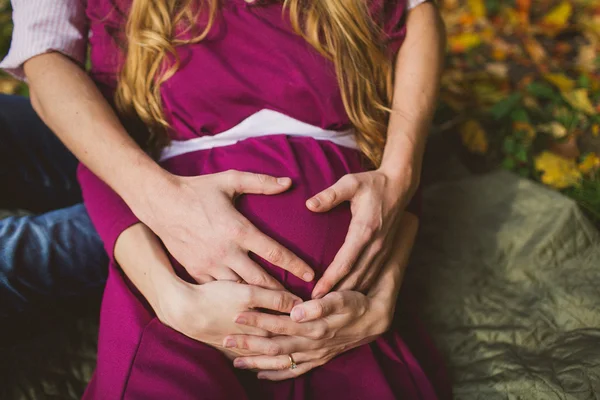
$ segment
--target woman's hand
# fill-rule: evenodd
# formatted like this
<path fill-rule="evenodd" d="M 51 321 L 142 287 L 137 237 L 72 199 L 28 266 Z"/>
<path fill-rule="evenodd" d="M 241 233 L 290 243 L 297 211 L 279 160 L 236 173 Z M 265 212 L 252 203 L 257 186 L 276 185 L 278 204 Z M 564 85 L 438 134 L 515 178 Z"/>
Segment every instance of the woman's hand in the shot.
<path fill-rule="evenodd" d="M 398 234 L 393 253 L 373 286 L 366 295 L 353 291 L 333 292 L 318 300 L 312 300 L 294 307 L 290 317 L 261 314 L 250 311 L 241 313 L 236 319 L 239 324 L 263 330 L 279 336 L 270 338 L 247 335 L 227 336 L 225 340 L 234 339 L 237 348 L 259 353 L 261 348 L 268 348 L 279 355 L 248 356 L 238 358 L 233 362 L 237 368 L 260 370 L 259 378 L 274 380 L 281 380 L 296 377 L 324 364 L 341 353 L 374 340 L 389 328 L 394 314 L 397 298 L 418 227 L 418 219 L 413 215 L 405 212 L 399 223 Z M 290 369 L 290 354 L 298 365 L 296 369 Z"/>
<path fill-rule="evenodd" d="M 191 284 L 180 279 L 175 273 L 162 245 L 154 233 L 143 224 L 136 224 L 124 231 L 119 237 L 115 245 L 115 258 L 126 275 L 144 296 L 162 323 L 191 338 L 214 346 L 232 358 L 237 355 L 260 354 L 273 354 L 275 350 L 269 346 L 258 347 L 252 351 L 245 349 L 226 349 L 226 343 L 222 346 L 225 336 L 233 333 L 266 336 L 272 335 L 263 329 L 236 324 L 234 320 L 239 313 L 250 310 L 263 309 L 272 312 L 289 314 L 293 307 L 302 302 L 300 298 L 286 291 L 266 289 L 254 286 L 227 281 L 215 281 L 200 285 Z"/>
<path fill-rule="evenodd" d="M 225 341 L 234 340 L 237 349 L 244 349 L 259 354 L 262 348 L 270 348 L 272 355 L 247 356 L 235 358 L 234 366 L 241 369 L 260 370 L 258 377 L 263 379 L 280 380 L 296 377 L 326 363 L 338 354 L 374 340 L 389 328 L 395 305 L 380 298 L 370 297 L 354 291 L 330 293 L 321 299 L 309 301 L 294 309 L 294 320 L 287 316 L 276 316 L 248 311 L 240 314 L 236 321 L 241 325 L 263 330 L 279 336 L 271 337 L 252 336 L 248 334 L 226 336 Z M 297 369 L 290 369 L 290 354 L 297 364 Z M 304 313 L 303 323 L 296 322 L 299 313 Z"/>
<path fill-rule="evenodd" d="M 229 281 L 215 281 L 200 285 L 189 284 L 174 277 L 169 282 L 162 285 L 159 296 L 153 302 L 153 307 L 160 321 L 175 330 L 191 338 L 212 346 L 220 350 L 232 359 L 237 356 L 250 355 L 276 354 L 277 347 L 268 343 L 249 349 L 235 347 L 233 341 L 228 342 L 224 337 L 234 334 L 245 334 L 260 337 L 265 337 L 273 335 L 264 329 L 234 323 L 236 315 L 249 310 L 262 309 L 272 312 L 289 314 L 294 306 L 301 303 L 301 299 L 285 291 L 277 291 Z M 254 312 L 259 315 L 264 313 Z"/>
<path fill-rule="evenodd" d="M 398 179 L 382 169 L 372 171 L 346 175 L 333 185 L 307 201 L 307 206 L 311 211 L 326 212 L 346 201 L 350 201 L 352 218 L 345 241 L 328 268 L 313 290 L 313 298 L 320 298 L 330 291 L 337 285 L 336 290 L 354 290 L 363 291 L 369 288 L 378 275 L 389 256 L 399 219 L 418 186 L 418 175 L 414 178 L 410 173 L 403 179 Z"/>
<path fill-rule="evenodd" d="M 314 272 L 305 262 L 283 246 L 261 232 L 234 208 L 234 202 L 236 197 L 246 193 L 273 195 L 286 191 L 291 185 L 291 179 L 230 170 L 226 172 L 194 177 L 183 177 L 171 175 L 168 186 L 161 190 L 157 189 L 160 193 L 145 201 L 145 213 L 140 217 L 160 238 L 169 251 L 186 269 L 190 275 L 200 283 L 216 280 L 244 281 L 248 284 L 282 290 L 282 285 L 248 257 L 249 251 L 309 282 L 314 279 Z"/>

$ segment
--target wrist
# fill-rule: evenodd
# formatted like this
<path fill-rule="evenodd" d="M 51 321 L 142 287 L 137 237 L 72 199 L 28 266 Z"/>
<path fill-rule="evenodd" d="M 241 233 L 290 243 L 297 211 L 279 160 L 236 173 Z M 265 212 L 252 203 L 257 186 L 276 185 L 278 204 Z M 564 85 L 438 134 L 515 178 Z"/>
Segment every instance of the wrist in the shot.
<path fill-rule="evenodd" d="M 131 173 L 128 178 L 128 183 L 120 194 L 124 200 L 138 218 L 147 225 L 151 227 L 154 225 L 157 206 L 157 201 L 164 199 L 170 194 L 175 192 L 177 183 L 174 175 L 165 170 L 150 158 L 149 162 L 144 160 L 134 166 Z"/>

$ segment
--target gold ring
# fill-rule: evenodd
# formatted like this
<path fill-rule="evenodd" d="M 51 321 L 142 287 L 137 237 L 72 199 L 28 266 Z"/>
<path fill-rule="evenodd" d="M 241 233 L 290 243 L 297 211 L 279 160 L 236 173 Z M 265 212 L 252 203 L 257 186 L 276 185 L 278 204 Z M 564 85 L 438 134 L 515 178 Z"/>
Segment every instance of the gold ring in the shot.
<path fill-rule="evenodd" d="M 288 355 L 290 363 L 290 365 L 289 369 L 293 370 L 297 368 L 297 365 L 293 358 L 291 354 L 289 355 Z"/>

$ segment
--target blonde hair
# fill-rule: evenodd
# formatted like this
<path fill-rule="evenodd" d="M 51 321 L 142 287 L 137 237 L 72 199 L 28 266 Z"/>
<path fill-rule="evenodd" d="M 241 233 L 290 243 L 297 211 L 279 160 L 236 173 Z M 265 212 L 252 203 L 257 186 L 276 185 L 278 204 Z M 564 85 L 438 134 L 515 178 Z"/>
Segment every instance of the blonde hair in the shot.
<path fill-rule="evenodd" d="M 357 131 L 357 142 L 364 155 L 375 165 L 379 165 L 384 147 L 393 89 L 393 62 L 386 50 L 382 32 L 371 16 L 366 0 L 284 0 L 284 9 L 288 11 L 294 30 L 316 49 L 322 55 L 333 62 L 346 112 Z M 169 125 L 165 118 L 161 102 L 160 87 L 179 69 L 179 61 L 175 50 L 177 46 L 199 42 L 205 38 L 213 26 L 219 7 L 218 0 L 133 0 L 126 25 L 126 52 L 116 93 L 116 105 L 121 114 L 127 117 L 140 119 L 151 132 L 145 144 L 150 151 L 155 152 L 168 144 L 167 132 Z M 193 27 L 202 13 L 206 13 L 206 25 L 200 30 Z M 180 27 L 185 27 L 183 35 Z"/>

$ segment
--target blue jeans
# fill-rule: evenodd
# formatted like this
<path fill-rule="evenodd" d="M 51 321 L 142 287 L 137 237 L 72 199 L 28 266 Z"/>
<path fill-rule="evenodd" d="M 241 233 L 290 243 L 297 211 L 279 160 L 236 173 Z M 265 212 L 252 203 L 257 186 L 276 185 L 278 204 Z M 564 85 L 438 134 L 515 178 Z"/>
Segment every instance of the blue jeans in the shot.
<path fill-rule="evenodd" d="M 32 212 L 31 216 L 0 219 L 0 320 L 42 307 L 60 303 L 94 292 L 99 292 L 105 283 L 108 261 L 101 242 L 81 202 L 81 194 L 76 178 L 76 159 L 43 123 L 32 108 L 28 99 L 15 96 L 0 95 L 0 189 L 0 209 L 24 209 Z"/>

